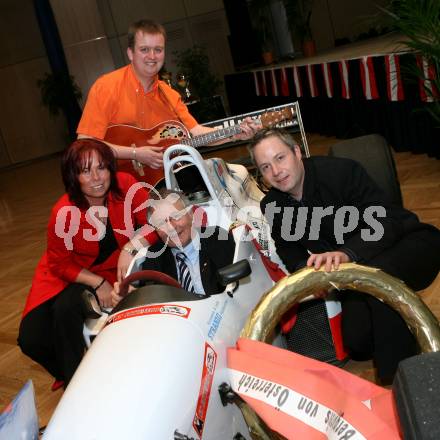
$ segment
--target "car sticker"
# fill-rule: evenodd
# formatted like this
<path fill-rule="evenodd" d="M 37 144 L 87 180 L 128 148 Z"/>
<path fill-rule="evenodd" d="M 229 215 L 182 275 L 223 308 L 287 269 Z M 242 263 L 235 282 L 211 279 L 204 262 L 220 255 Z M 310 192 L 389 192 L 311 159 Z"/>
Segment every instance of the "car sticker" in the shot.
<path fill-rule="evenodd" d="M 142 306 L 127 310 L 122 311 L 110 316 L 106 323 L 106 325 L 125 319 L 141 316 L 163 314 L 172 315 L 183 318 L 188 319 L 191 309 L 191 308 L 179 305 L 173 304 L 153 304 L 155 305 Z"/>
<path fill-rule="evenodd" d="M 201 440 L 202 438 L 206 417 L 211 391 L 214 374 L 217 358 L 217 354 L 213 348 L 206 342 L 205 344 L 204 360 L 199 394 L 195 413 L 193 421 L 193 428 Z"/>

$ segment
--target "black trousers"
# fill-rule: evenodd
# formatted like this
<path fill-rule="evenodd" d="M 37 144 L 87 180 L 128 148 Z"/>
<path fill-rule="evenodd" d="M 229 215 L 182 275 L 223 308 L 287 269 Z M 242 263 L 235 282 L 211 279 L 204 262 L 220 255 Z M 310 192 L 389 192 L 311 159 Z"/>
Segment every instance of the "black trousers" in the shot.
<path fill-rule="evenodd" d="M 18 342 L 22 352 L 41 365 L 56 379 L 63 380 L 68 384 L 80 362 L 83 356 L 85 348 L 85 343 L 83 339 L 83 326 L 85 315 L 81 297 L 81 293 L 87 286 L 77 283 L 72 283 L 54 297 L 30 311 L 23 319 L 20 324 Z"/>
<path fill-rule="evenodd" d="M 372 296 L 355 292 L 345 291 L 342 295 L 342 329 L 344 344 L 354 359 L 373 359 L 379 378 L 388 378 L 394 375 L 400 361 L 417 353 L 417 345 L 414 337 L 403 320 L 397 312 Z M 427 228 L 409 234 L 390 248 L 364 264 L 379 268 L 385 272 L 402 280 L 411 288 L 416 291 L 428 287 L 434 280 L 440 269 L 440 231 L 434 228 Z"/>

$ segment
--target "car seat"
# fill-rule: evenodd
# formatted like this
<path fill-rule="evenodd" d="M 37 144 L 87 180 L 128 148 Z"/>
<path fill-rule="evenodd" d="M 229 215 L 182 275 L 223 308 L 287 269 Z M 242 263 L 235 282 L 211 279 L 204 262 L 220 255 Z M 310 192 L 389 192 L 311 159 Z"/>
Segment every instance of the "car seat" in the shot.
<path fill-rule="evenodd" d="M 376 134 L 371 134 L 346 140 L 338 143 L 331 146 L 328 155 L 336 157 L 348 158 L 357 161 L 362 165 L 373 180 L 384 192 L 388 202 L 399 206 L 403 206 L 402 196 L 394 159 L 390 148 L 387 142 L 383 136 Z"/>

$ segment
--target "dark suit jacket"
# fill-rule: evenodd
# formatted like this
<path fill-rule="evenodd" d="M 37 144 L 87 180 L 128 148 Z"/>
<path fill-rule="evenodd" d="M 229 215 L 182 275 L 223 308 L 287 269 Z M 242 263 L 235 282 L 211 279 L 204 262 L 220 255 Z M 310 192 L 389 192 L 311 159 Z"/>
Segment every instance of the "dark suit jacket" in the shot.
<path fill-rule="evenodd" d="M 232 263 L 235 249 L 235 242 L 231 234 L 217 227 L 213 228 L 203 228 L 203 233 L 207 235 L 212 231 L 209 236 L 200 240 L 201 246 L 199 258 L 201 280 L 206 294 L 210 295 L 222 292 L 225 288 L 218 283 L 216 274 L 217 270 Z M 167 274 L 176 279 L 178 279 L 175 260 L 170 248 L 165 247 L 164 251 L 156 258 L 147 258 L 141 267 L 145 270 L 156 270 Z M 151 252 L 158 252 L 166 245 L 160 241 L 151 247 Z M 223 236 L 227 236 L 227 240 L 219 240 L 219 234 L 221 230 Z"/>
<path fill-rule="evenodd" d="M 355 262 L 374 265 L 377 255 L 393 247 L 395 243 L 411 232 L 425 230 L 434 237 L 439 237 L 439 231 L 434 227 L 420 222 L 415 214 L 399 206 L 387 204 L 383 193 L 360 164 L 352 160 L 332 157 L 311 157 L 304 160 L 305 176 L 304 181 L 303 198 L 299 203 L 288 194 L 272 188 L 261 202 L 261 209 L 270 223 L 268 215 L 271 203 L 275 203 L 280 210 L 274 216 L 271 226 L 271 233 L 276 245 L 277 251 L 289 271 L 293 272 L 304 266 L 309 255 L 307 250 L 316 253 L 338 250 L 346 252 Z M 338 243 L 335 236 L 335 212 L 342 206 L 356 207 L 360 215 L 357 227 L 352 231 L 344 234 L 344 243 Z M 386 218 L 376 218 L 383 226 L 383 237 L 378 241 L 365 241 L 361 234 L 361 229 L 373 230 L 363 219 L 365 209 L 372 206 L 383 206 L 386 210 Z M 319 233 L 319 240 L 309 238 L 312 210 L 317 207 L 327 208 L 333 206 L 333 213 L 322 218 Z M 303 237 L 296 240 L 286 240 L 286 230 L 293 235 L 296 227 L 301 225 L 305 228 Z M 298 213 L 300 207 L 308 208 L 308 218 L 302 218 Z M 407 249 L 411 253 L 413 249 Z"/>

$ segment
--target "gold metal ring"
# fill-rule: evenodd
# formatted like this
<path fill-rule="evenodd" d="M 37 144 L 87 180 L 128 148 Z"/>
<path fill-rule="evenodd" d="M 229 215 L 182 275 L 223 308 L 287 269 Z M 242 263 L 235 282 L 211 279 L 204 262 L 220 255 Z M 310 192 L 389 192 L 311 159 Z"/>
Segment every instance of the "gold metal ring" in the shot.
<path fill-rule="evenodd" d="M 401 281 L 377 269 L 351 263 L 340 265 L 339 271 L 326 272 L 322 269 L 317 271 L 312 268 L 305 268 L 281 280 L 269 291 L 263 296 L 248 318 L 244 328 L 241 333 L 241 337 L 268 342 L 282 315 L 294 305 L 322 289 L 328 290 L 332 288 L 356 290 L 369 294 L 386 303 L 400 314 L 414 335 L 422 352 L 434 352 L 440 350 L 440 327 L 437 319 L 419 297 Z"/>
<path fill-rule="evenodd" d="M 434 352 L 440 350 L 440 329 L 438 320 L 418 296 L 401 281 L 377 269 L 351 263 L 340 265 L 339 270 L 330 272 L 305 268 L 281 280 L 269 291 L 262 298 L 249 316 L 240 336 L 264 342 L 269 342 L 273 335 L 274 330 L 284 313 L 297 303 L 323 289 L 328 290 L 334 288 L 356 290 L 369 294 L 389 305 L 401 315 L 416 338 L 422 352 Z M 251 436 L 255 440 L 277 440 L 284 437 L 272 431 L 256 413 L 243 401 L 239 406 L 249 427 Z"/>

